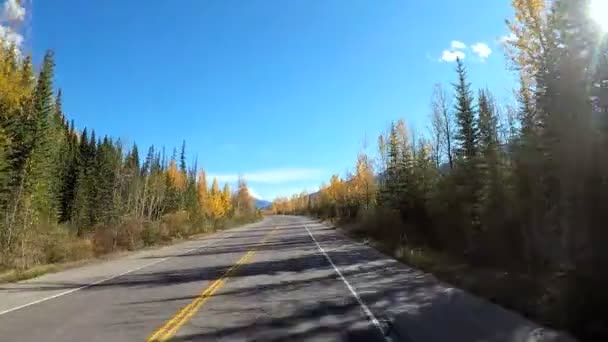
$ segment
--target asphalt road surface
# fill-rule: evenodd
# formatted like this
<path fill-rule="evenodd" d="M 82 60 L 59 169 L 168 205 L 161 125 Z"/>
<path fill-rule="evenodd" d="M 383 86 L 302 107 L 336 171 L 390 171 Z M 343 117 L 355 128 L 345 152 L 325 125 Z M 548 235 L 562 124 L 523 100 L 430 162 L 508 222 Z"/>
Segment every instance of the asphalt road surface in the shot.
<path fill-rule="evenodd" d="M 363 244 L 351 241 L 330 227 L 303 217 L 273 216 L 256 223 L 167 247 L 134 253 L 122 258 L 68 270 L 17 283 L 0 285 L 0 341 L 341 341 L 510 341 L 571 341 L 566 337 L 542 328 L 514 313 L 439 282 L 435 278 L 400 263 Z"/>

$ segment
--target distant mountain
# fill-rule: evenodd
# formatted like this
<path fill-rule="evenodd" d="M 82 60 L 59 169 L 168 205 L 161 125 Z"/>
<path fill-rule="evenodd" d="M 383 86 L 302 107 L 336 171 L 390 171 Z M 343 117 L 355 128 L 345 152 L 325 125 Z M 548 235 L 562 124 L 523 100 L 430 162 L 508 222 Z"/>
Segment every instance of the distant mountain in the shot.
<path fill-rule="evenodd" d="M 264 200 L 260 199 L 254 198 L 255 204 L 257 209 L 263 209 L 271 206 L 271 202 L 269 201 Z"/>

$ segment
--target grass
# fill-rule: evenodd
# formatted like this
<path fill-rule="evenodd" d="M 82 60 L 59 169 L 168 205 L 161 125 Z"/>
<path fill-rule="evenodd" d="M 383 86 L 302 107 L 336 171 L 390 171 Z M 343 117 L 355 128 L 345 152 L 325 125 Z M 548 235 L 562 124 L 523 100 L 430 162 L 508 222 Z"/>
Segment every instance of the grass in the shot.
<path fill-rule="evenodd" d="M 80 261 L 75 261 L 63 263 L 51 264 L 37 265 L 25 270 L 8 270 L 0 273 L 0 283 L 6 283 L 15 282 L 28 279 L 37 277 L 43 275 L 47 273 L 52 273 L 60 271 L 66 269 L 79 266 L 84 264 L 91 260 L 82 260 Z"/>
<path fill-rule="evenodd" d="M 21 281 L 37 277 L 49 273 L 53 273 L 72 268 L 81 266 L 95 262 L 111 260 L 125 255 L 130 252 L 153 249 L 162 246 L 174 244 L 179 242 L 212 234 L 242 225 L 259 221 L 264 217 L 256 217 L 252 219 L 233 219 L 225 221 L 221 226 L 216 229 L 210 226 L 206 227 L 199 232 L 185 236 L 174 236 L 169 240 L 158 240 L 151 244 L 142 244 L 136 248 L 127 250 L 121 249 L 108 253 L 98 254 L 88 253 L 89 256 L 74 260 L 61 262 L 40 264 L 34 265 L 26 269 L 0 269 L 0 284 Z"/>

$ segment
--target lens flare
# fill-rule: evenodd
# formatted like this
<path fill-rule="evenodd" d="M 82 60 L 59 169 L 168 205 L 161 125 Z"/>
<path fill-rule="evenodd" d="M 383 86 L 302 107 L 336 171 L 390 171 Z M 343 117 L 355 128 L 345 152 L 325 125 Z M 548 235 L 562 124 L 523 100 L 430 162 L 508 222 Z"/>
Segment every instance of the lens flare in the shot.
<path fill-rule="evenodd" d="M 608 32 L 608 0 L 591 0 L 589 10 L 589 14 L 592 19 L 600 26 L 603 32 Z"/>

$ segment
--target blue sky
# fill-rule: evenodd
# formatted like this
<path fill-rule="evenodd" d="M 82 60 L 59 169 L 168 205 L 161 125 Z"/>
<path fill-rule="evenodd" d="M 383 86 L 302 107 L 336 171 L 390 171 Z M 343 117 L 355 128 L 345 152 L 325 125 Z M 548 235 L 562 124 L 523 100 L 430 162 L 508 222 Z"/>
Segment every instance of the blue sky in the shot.
<path fill-rule="evenodd" d="M 318 0 L 182 0 L 131 0 L 35 1 L 28 11 L 24 45 L 39 62 L 45 49 L 52 48 L 56 54 L 56 83 L 64 92 L 64 109 L 79 127 L 92 127 L 100 134 L 109 134 L 131 144 L 135 140 L 144 152 L 149 144 L 164 145 L 170 150 L 185 138 L 190 158 L 198 156 L 199 164 L 222 181 L 233 181 L 238 174 L 244 174 L 254 192 L 267 199 L 305 189 L 314 189 L 333 173 L 343 174 L 352 167 L 365 136 L 373 150 L 376 138 L 392 120 L 403 118 L 423 134 L 426 128 L 431 90 L 435 81 L 448 84 L 454 80 L 454 63 L 439 61 L 463 52 L 474 88 L 489 87 L 501 100 L 509 98 L 514 76 L 507 70 L 499 39 L 508 32 L 503 20 L 511 15 L 508 1 L 468 0 L 396 1 Z M 487 58 L 479 57 L 488 50 L 477 42 L 485 44 L 493 51 Z"/>

